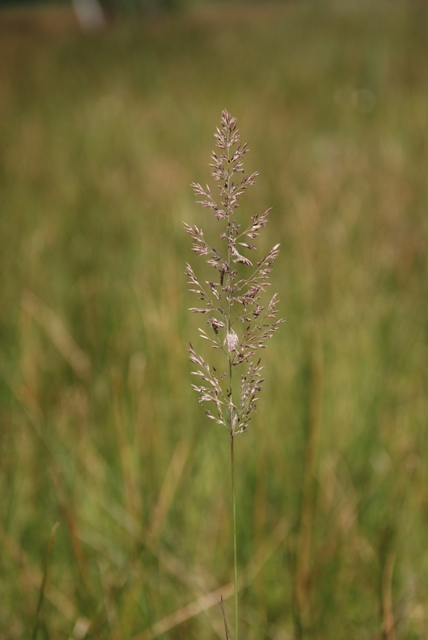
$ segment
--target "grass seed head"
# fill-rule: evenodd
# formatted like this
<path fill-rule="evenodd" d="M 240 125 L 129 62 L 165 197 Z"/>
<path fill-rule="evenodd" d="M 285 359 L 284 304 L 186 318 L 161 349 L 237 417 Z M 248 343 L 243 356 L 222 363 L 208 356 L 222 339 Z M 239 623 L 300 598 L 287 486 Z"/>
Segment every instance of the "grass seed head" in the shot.
<path fill-rule="evenodd" d="M 237 214 L 241 198 L 248 188 L 254 185 L 257 171 L 246 177 L 242 160 L 248 149 L 247 143 L 241 144 L 236 118 L 224 110 L 221 117 L 221 123 L 215 134 L 217 151 L 213 151 L 211 158 L 212 177 L 218 184 L 218 198 L 214 196 L 209 186 L 202 187 L 199 183 L 192 183 L 198 204 L 212 211 L 215 218 L 220 224 L 220 249 L 215 248 L 206 240 L 202 229 L 184 223 L 184 228 L 191 238 L 193 252 L 203 259 L 217 274 L 202 284 L 188 263 L 186 269 L 190 291 L 197 296 L 202 304 L 189 310 L 207 316 L 208 333 L 200 327 L 200 336 L 210 342 L 212 347 L 220 350 L 224 356 L 224 370 L 219 372 L 196 353 L 191 344 L 189 349 L 190 359 L 197 369 L 192 373 L 200 378 L 200 385 L 191 385 L 198 393 L 200 402 L 213 402 L 216 413 L 206 410 L 207 416 L 227 428 L 232 437 L 246 430 L 264 380 L 261 374 L 263 368 L 257 354 L 258 350 L 265 348 L 267 339 L 272 337 L 283 320 L 277 318 L 277 293 L 273 294 L 267 304 L 263 299 L 270 283 L 269 278 L 274 263 L 279 253 L 278 243 L 259 261 L 252 260 L 245 254 L 254 252 L 258 247 L 247 239 L 254 241 L 267 223 L 270 209 L 250 217 L 248 223 Z M 241 375 L 239 391 L 234 388 L 234 373 L 239 366 Z"/>

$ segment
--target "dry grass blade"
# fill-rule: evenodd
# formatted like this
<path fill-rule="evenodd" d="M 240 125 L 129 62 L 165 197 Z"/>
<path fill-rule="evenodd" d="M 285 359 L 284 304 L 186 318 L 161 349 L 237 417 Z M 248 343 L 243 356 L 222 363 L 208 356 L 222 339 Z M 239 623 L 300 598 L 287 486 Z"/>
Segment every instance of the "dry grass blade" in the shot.
<path fill-rule="evenodd" d="M 167 470 L 157 503 L 154 509 L 152 519 L 146 539 L 146 544 L 150 547 L 155 546 L 158 540 L 167 517 L 169 510 L 189 453 L 189 446 L 187 442 L 182 441 L 177 444 Z"/>
<path fill-rule="evenodd" d="M 220 603 L 223 595 L 226 599 L 232 596 L 234 591 L 233 583 L 229 583 L 201 597 L 162 619 L 147 629 L 131 638 L 131 640 L 150 640 L 174 628 L 201 613 Z"/>
<path fill-rule="evenodd" d="M 36 320 L 45 331 L 50 338 L 57 349 L 79 377 L 85 382 L 89 379 L 91 371 L 91 365 L 90 360 L 77 344 L 58 316 L 35 295 L 29 291 L 25 291 L 22 300 L 22 308 Z"/>

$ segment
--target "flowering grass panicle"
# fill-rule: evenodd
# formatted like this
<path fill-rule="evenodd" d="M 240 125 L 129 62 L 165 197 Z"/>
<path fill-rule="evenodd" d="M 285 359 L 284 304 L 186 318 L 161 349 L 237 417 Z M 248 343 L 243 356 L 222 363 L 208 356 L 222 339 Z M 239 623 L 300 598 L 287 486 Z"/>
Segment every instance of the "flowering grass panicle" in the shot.
<path fill-rule="evenodd" d="M 252 413 L 255 409 L 259 391 L 264 380 L 258 350 L 265 348 L 267 339 L 273 336 L 282 320 L 277 319 L 277 294 L 273 295 L 265 307 L 262 298 L 269 286 L 269 275 L 279 251 L 278 243 L 262 259 L 256 262 L 248 257 L 256 248 L 254 242 L 267 223 L 270 209 L 261 214 L 254 214 L 246 225 L 236 218 L 240 200 L 247 189 L 255 184 L 256 172 L 246 177 L 243 166 L 243 158 L 248 149 L 246 143 L 241 145 L 236 119 L 223 110 L 220 125 L 215 135 L 218 151 L 212 153 L 212 175 L 218 183 L 219 199 L 214 197 L 208 184 L 204 189 L 199 183 L 192 183 L 199 204 L 211 210 L 221 226 L 219 248 L 214 248 L 205 238 L 203 230 L 195 226 L 183 224 L 193 241 L 193 252 L 205 258 L 209 266 L 216 272 L 212 279 L 201 283 L 190 265 L 186 264 L 186 272 L 189 279 L 190 291 L 196 294 L 202 304 L 189 310 L 206 316 L 207 330 L 200 328 L 200 335 L 224 354 L 224 369 L 220 373 L 190 346 L 190 361 L 197 366 L 193 374 L 201 379 L 199 383 L 192 385 L 197 392 L 201 403 L 212 403 L 215 409 L 206 409 L 207 416 L 227 428 L 232 438 L 246 430 Z M 233 382 L 235 371 L 240 374 L 239 392 Z"/>

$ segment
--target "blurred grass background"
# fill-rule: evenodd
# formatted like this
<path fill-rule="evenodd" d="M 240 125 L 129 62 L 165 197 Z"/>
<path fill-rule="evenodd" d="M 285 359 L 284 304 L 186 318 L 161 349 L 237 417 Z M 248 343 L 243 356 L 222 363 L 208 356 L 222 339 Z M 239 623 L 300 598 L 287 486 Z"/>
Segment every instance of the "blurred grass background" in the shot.
<path fill-rule="evenodd" d="M 0 505 L 0 639 L 31 637 L 50 532 L 58 521 L 38 638 L 179 639 L 224 637 L 220 607 L 206 608 L 220 586 L 227 595 L 232 574 L 228 435 L 205 418 L 190 385 L 187 343 L 196 340 L 196 319 L 186 311 L 194 302 L 187 292 L 184 261 L 197 265 L 181 220 L 207 227 L 207 212 L 195 206 L 189 182 L 209 180 L 208 162 L 223 107 L 237 117 L 243 140 L 250 141 L 246 169 L 260 171 L 257 188 L 248 193 L 245 212 L 249 215 L 273 206 L 264 246 L 280 241 L 283 248 L 272 277 L 286 321 L 264 355 L 267 379 L 251 429 L 237 441 L 239 555 L 244 587 L 241 597 L 242 635 L 247 639 L 420 639 L 428 637 L 427 345 L 428 10 L 423 3 L 294 3 L 205 6 L 135 24 L 117 25 L 95 35 L 80 34 L 65 8 L 0 14 L 0 272 Z"/>

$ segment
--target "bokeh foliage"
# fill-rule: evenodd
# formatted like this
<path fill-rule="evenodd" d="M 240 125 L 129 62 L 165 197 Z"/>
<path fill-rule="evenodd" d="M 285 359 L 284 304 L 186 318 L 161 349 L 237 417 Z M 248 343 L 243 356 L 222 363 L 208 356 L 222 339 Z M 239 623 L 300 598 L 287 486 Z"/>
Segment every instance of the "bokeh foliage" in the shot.
<path fill-rule="evenodd" d="M 249 215 L 273 205 L 265 246 L 281 241 L 281 254 L 272 276 L 286 323 L 265 352 L 266 382 L 252 427 L 237 443 L 239 549 L 241 567 L 251 566 L 249 583 L 242 593 L 242 621 L 247 639 L 257 638 L 392 639 L 387 616 L 393 616 L 396 638 L 427 638 L 427 462 L 428 375 L 427 244 L 428 88 L 425 63 L 428 55 L 427 9 L 419 4 L 289 4 L 200 10 L 141 26 L 117 27 L 93 36 L 83 36 L 64 24 L 2 29 L 0 41 L 1 272 L 0 303 L 0 488 L 2 499 L 0 534 L 0 639 L 30 637 L 51 527 L 59 520 L 39 638 L 83 637 L 128 639 L 232 579 L 227 434 L 206 420 L 191 389 L 186 346 L 197 334 L 183 264 L 193 256 L 181 220 L 201 225 L 204 213 L 194 204 L 190 181 L 206 182 L 213 132 L 224 107 L 237 117 L 243 139 L 251 143 L 246 166 L 261 173 L 246 205 Z M 223 637 L 221 613 L 218 606 L 166 631 L 167 638 Z"/>

